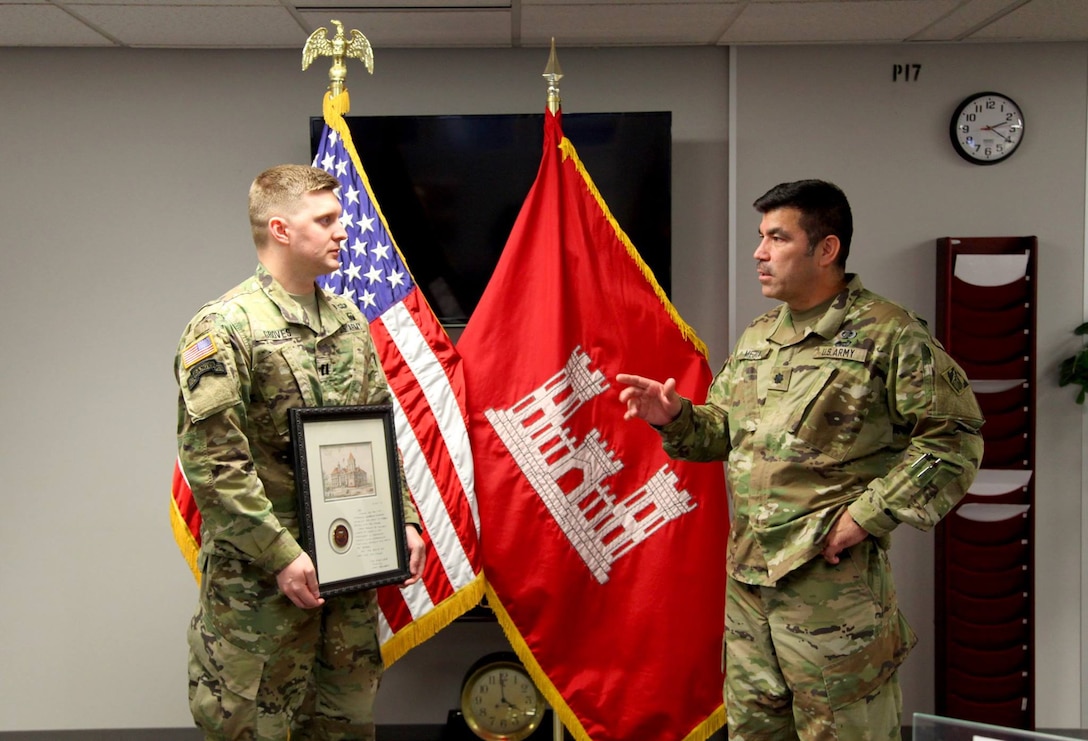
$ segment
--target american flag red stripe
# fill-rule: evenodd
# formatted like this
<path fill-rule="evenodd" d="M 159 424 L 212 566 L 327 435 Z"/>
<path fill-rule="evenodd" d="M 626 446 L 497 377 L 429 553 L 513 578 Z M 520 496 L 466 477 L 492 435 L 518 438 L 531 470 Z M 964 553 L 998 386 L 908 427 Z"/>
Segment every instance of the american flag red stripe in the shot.
<path fill-rule="evenodd" d="M 470 540 L 466 549 L 460 538 L 449 536 L 467 528 L 476 531 L 470 508 L 456 506 L 468 497 L 458 474 L 456 462 L 442 439 L 442 430 L 432 416 L 425 422 L 398 429 L 398 441 L 404 457 L 406 473 L 410 477 L 409 488 L 414 492 L 428 490 L 431 496 L 420 498 L 413 495 L 426 525 L 424 535 L 429 554 L 420 590 L 380 590 L 379 596 L 388 630 L 393 633 L 411 622 L 416 613 L 424 612 L 455 594 L 454 584 L 475 578 L 475 574 L 465 566 L 478 561 L 476 541 Z M 406 362 L 386 322 L 390 317 L 384 314 L 370 325 L 383 367 L 395 369 L 386 375 L 396 402 L 397 417 L 409 418 L 406 409 L 427 405 L 427 391 L 442 388 L 452 383 L 442 365 L 431 362 L 431 379 L 425 371 L 413 372 L 412 366 L 419 368 L 421 358 L 427 365 L 429 351 L 424 350 L 421 357 L 411 363 Z M 407 317 L 416 323 L 421 337 L 424 333 L 417 323 L 429 316 L 413 309 L 410 304 L 419 300 L 417 291 L 405 299 Z M 402 328 L 397 334 L 402 337 L 412 335 L 414 330 Z M 425 448 L 434 453 L 426 458 L 421 454 Z M 416 342 L 410 344 L 417 349 L 424 349 Z"/>
<path fill-rule="evenodd" d="M 379 588 L 380 638 L 387 665 L 476 605 L 483 595 L 473 468 L 466 418 L 465 390 L 460 357 L 414 281 L 377 205 L 339 106 L 346 106 L 346 92 L 339 98 L 325 97 L 325 128 L 314 164 L 339 178 L 342 220 L 348 235 L 341 252 L 341 269 L 321 280 L 322 287 L 352 298 L 368 320 L 394 402 L 395 426 L 408 486 L 421 517 L 428 554 L 422 580 L 408 588 Z"/>

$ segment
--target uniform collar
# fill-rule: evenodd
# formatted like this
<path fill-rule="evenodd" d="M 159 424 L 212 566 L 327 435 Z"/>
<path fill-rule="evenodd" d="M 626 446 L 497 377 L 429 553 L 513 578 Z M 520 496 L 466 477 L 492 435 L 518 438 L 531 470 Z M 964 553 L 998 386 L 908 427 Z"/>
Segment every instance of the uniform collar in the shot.
<path fill-rule="evenodd" d="M 864 289 L 859 276 L 855 274 L 847 274 L 847 287 L 835 296 L 827 310 L 813 327 L 812 332 L 828 340 L 834 337 L 839 331 L 849 309 Z M 782 345 L 790 345 L 801 341 L 807 335 L 794 330 L 788 309 L 784 304 L 779 307 L 779 316 L 768 338 L 772 342 Z"/>
<path fill-rule="evenodd" d="M 325 334 L 325 327 L 330 332 L 334 331 L 351 319 L 336 302 L 331 301 L 325 291 L 315 284 L 315 289 L 319 312 L 323 326 L 312 326 L 306 312 L 260 262 L 256 272 L 257 281 L 268 298 L 276 305 L 284 319 L 288 323 L 306 326 L 319 335 Z"/>

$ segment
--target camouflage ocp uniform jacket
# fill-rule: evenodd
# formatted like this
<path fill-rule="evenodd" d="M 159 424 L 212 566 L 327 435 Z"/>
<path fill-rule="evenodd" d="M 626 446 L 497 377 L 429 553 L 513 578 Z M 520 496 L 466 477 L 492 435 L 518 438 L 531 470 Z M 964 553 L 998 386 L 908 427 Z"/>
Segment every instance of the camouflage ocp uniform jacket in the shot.
<path fill-rule="evenodd" d="M 302 308 L 261 265 L 255 275 L 223 296 L 205 305 L 187 326 L 180 341 L 174 369 L 179 383 L 178 434 L 180 462 L 202 516 L 201 565 L 209 554 L 244 561 L 274 575 L 301 554 L 295 483 L 287 411 L 293 407 L 380 404 L 392 399 L 365 319 L 348 299 L 318 290 L 320 326 L 313 326 Z M 401 470 L 400 475 L 406 523 L 420 523 Z"/>
<path fill-rule="evenodd" d="M 822 551 L 822 542 L 844 508 L 887 549 L 893 528 L 904 522 L 923 530 L 931 528 L 965 495 L 982 458 L 982 413 L 962 371 L 913 313 L 864 289 L 859 278 L 851 275 L 847 287 L 807 332 L 797 332 L 784 304 L 756 319 L 744 332 L 731 356 L 713 382 L 705 405 L 695 406 L 685 398 L 679 417 L 661 429 L 666 452 L 672 457 L 698 461 L 727 460 L 732 520 L 728 553 L 730 574 L 741 582 L 769 586 Z"/>

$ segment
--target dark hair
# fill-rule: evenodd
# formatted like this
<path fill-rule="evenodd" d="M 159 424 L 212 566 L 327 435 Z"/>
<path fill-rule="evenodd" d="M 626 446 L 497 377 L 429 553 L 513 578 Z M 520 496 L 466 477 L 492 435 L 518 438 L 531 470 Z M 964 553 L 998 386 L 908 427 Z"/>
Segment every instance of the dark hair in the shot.
<path fill-rule="evenodd" d="M 810 179 L 779 184 L 757 199 L 753 205 L 762 214 L 781 208 L 797 208 L 801 213 L 801 226 L 808 235 L 810 250 L 821 240 L 827 236 L 834 235 L 839 238 L 840 248 L 837 263 L 844 271 L 849 253 L 853 229 L 852 212 L 848 201 L 842 190 L 830 182 Z"/>

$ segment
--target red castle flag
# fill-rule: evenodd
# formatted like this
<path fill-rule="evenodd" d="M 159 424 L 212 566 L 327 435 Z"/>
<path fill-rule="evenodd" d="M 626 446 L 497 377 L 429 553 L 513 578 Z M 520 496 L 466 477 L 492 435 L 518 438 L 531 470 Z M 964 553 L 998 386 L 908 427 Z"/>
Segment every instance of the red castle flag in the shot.
<path fill-rule="evenodd" d="M 580 741 L 704 740 L 724 724 L 722 654 L 728 508 L 722 465 L 673 462 L 663 451 L 659 436 L 642 421 L 624 421 L 615 374 L 624 371 L 661 379 L 675 376 L 680 392 L 701 402 L 711 378 L 704 347 L 677 313 L 609 211 L 561 129 L 561 114 L 546 113 L 542 163 L 497 267 L 457 346 L 464 360 L 488 599 L 514 648 L 567 729 Z"/>
<path fill-rule="evenodd" d="M 409 488 L 421 517 L 428 554 L 422 580 L 404 589 L 394 586 L 379 588 L 379 635 L 384 662 L 389 665 L 479 603 L 483 595 L 471 450 L 466 421 L 465 390 L 460 356 L 415 283 L 387 227 L 358 156 L 343 114 L 348 110 L 347 90 L 336 96 L 326 94 L 324 109 L 325 125 L 314 164 L 335 176 L 342 183 L 337 192 L 343 209 L 341 220 L 348 234 L 340 252 L 341 268 L 318 281 L 322 288 L 351 298 L 366 317 L 393 396 L 395 430 Z M 171 516 L 176 539 L 191 568 L 200 545 L 200 519 L 184 476 L 176 463 L 173 483 Z"/>

